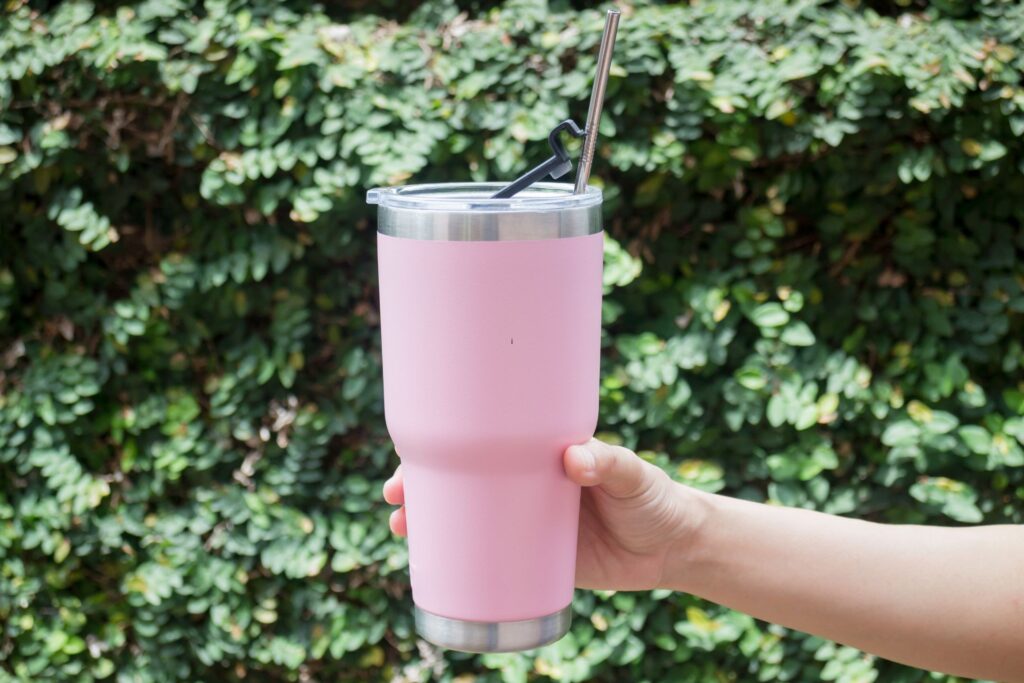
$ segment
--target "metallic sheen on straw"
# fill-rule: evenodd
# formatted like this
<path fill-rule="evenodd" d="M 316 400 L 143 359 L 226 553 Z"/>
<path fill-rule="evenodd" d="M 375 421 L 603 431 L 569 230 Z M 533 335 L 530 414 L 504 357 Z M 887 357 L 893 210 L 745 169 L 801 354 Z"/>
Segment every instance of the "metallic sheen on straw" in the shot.
<path fill-rule="evenodd" d="M 574 189 L 575 194 L 585 193 L 589 178 L 597 141 L 598 131 L 617 30 L 620 16 L 620 11 L 612 9 L 607 12 L 606 21 L 598 54 L 597 65 L 585 127 L 586 135 L 584 139 Z"/>

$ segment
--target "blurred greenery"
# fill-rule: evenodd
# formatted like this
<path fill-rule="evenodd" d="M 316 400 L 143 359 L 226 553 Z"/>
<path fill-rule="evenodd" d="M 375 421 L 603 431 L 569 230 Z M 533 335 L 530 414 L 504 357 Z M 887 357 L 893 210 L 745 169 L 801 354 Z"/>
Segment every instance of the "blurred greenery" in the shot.
<path fill-rule="evenodd" d="M 6 0 L 0 22 L 0 681 L 787 681 L 947 681 L 681 595 L 578 592 L 572 635 L 534 653 L 478 656 L 439 652 L 413 635 L 404 543 L 390 536 L 378 490 L 395 463 L 382 416 L 373 211 L 363 203 L 366 187 L 412 181 L 509 178 L 545 157 L 547 129 L 569 115 L 582 122 L 604 8 L 531 0 L 472 2 L 181 0 L 33 2 Z M 690 4 L 626 3 L 594 174 L 606 192 L 607 235 L 601 435 L 635 448 L 682 482 L 727 494 L 884 521 L 942 524 L 1024 522 L 1024 231 L 1024 86 L 1024 4 L 996 1 L 695 0 Z"/>

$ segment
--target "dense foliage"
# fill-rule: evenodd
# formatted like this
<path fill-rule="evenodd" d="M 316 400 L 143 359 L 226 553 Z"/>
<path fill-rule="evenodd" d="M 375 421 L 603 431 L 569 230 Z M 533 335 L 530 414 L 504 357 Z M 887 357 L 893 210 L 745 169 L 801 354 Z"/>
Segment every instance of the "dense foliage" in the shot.
<path fill-rule="evenodd" d="M 418 7 L 255 0 L 166 0 L 40 3 L 6 0 L 0 23 L 0 681 L 665 680 L 943 680 L 679 595 L 578 592 L 572 635 L 534 654 L 478 657 L 438 652 L 412 633 L 404 541 L 390 537 L 378 488 L 395 463 L 382 419 L 373 212 L 362 202 L 367 187 L 413 180 L 508 179 L 546 155 L 545 132 L 568 114 L 582 121 L 603 13 L 531 0 L 488 6 L 433 0 Z M 695 1 L 690 5 L 626 5 L 594 179 L 607 191 L 606 305 L 601 429 L 690 484 L 745 497 L 886 521 L 945 524 L 1024 521 L 1024 260 L 1024 85 L 1024 6 L 1014 2 Z"/>

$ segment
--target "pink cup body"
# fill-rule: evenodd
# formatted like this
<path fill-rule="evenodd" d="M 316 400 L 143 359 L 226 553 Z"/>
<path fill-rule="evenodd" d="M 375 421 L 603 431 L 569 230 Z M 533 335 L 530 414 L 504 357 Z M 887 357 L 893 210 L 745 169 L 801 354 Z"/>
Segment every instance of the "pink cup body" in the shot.
<path fill-rule="evenodd" d="M 445 241 L 409 239 L 378 234 L 378 244 L 385 411 L 387 427 L 401 459 L 404 480 L 413 601 L 423 610 L 452 619 L 492 622 L 532 619 L 555 613 L 571 603 L 574 583 L 580 491 L 564 474 L 561 454 L 570 445 L 591 438 L 597 423 L 600 357 L 603 232 L 589 235 L 549 239 L 501 241 Z"/>

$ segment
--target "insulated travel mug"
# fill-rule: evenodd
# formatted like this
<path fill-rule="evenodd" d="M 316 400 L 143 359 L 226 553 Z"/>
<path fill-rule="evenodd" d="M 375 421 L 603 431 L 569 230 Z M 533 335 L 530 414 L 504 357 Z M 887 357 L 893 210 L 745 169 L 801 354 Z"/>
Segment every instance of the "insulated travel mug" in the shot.
<path fill-rule="evenodd" d="M 378 206 L 378 253 L 385 417 L 404 472 L 411 582 L 417 632 L 435 644 L 464 651 L 495 652 L 529 649 L 555 641 L 569 629 L 574 581 L 580 490 L 563 474 L 562 453 L 569 445 L 588 441 L 597 426 L 599 384 L 603 240 L 600 190 L 591 187 L 576 195 L 571 184 L 539 183 L 508 199 L 490 199 L 501 183 L 409 185 L 371 190 L 367 201 Z"/>

